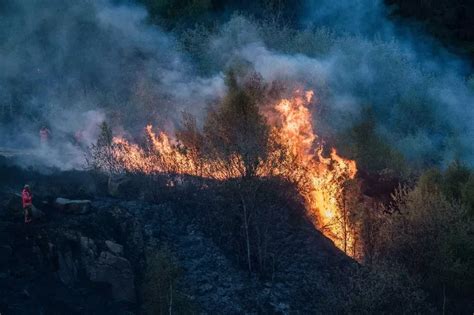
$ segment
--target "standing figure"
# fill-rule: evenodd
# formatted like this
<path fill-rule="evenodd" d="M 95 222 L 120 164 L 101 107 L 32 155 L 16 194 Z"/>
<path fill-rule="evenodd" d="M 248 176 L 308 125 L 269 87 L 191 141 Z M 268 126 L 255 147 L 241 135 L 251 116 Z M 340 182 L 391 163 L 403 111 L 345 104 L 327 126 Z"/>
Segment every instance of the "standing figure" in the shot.
<path fill-rule="evenodd" d="M 25 223 L 30 223 L 32 220 L 32 194 L 29 185 L 25 185 L 22 191 L 22 201 L 24 212 L 25 219 Z"/>

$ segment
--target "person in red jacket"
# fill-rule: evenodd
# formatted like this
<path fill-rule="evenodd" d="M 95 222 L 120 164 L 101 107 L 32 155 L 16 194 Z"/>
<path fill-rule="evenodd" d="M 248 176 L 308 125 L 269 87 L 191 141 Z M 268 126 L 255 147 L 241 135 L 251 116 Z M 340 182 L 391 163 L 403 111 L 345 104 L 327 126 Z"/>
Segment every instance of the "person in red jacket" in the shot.
<path fill-rule="evenodd" d="M 32 194 L 29 185 L 25 185 L 22 191 L 22 202 L 24 211 L 25 219 L 25 223 L 30 223 L 32 220 Z"/>

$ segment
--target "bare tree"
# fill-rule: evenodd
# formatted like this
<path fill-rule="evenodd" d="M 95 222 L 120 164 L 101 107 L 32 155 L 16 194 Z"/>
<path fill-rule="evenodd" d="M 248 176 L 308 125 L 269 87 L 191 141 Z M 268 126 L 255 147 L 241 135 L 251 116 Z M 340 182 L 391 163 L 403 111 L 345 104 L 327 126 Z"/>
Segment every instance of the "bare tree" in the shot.
<path fill-rule="evenodd" d="M 104 171 L 110 175 L 119 173 L 121 171 L 121 167 L 117 161 L 115 157 L 115 151 L 117 147 L 113 140 L 112 130 L 105 121 L 100 125 L 101 132 L 96 143 L 91 145 L 88 152 L 87 157 L 87 161 L 88 165 L 94 169 Z"/>
<path fill-rule="evenodd" d="M 259 92 L 262 88 L 262 82 L 254 76 L 244 84 L 239 82 L 237 77 L 233 71 L 228 71 L 227 78 L 228 94 L 217 108 L 211 108 L 204 125 L 204 133 L 206 148 L 206 153 L 215 159 L 223 162 L 222 166 L 224 171 L 235 176 L 250 178 L 256 175 L 258 169 L 266 158 L 268 153 L 268 144 L 269 128 L 263 116 L 259 110 Z"/>

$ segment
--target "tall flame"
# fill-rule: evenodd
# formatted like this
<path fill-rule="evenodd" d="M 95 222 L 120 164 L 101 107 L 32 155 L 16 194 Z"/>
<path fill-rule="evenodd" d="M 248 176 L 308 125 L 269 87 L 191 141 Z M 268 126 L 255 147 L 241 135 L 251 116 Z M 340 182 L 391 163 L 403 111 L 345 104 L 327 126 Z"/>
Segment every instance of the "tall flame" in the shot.
<path fill-rule="evenodd" d="M 337 154 L 336 149 L 332 148 L 328 156 L 324 156 L 324 149 L 322 144 L 315 133 L 309 106 L 312 102 L 314 95 L 313 91 L 296 91 L 294 97 L 290 99 L 283 99 L 271 106 L 263 113 L 271 127 L 271 138 L 286 148 L 289 154 L 286 160 L 272 163 L 272 156 L 269 157 L 270 162 L 264 163 L 258 172 L 259 176 L 278 175 L 283 176 L 295 182 L 306 202 L 307 209 L 310 216 L 315 218 L 315 223 L 320 230 L 344 251 L 349 252 L 354 242 L 354 236 L 347 230 L 347 213 L 344 203 L 344 186 L 346 182 L 354 178 L 357 172 L 356 161 L 345 159 Z M 219 167 L 221 161 L 204 161 L 186 154 L 175 140 L 162 132 L 156 134 L 150 124 L 145 129 L 147 145 L 143 148 L 120 137 L 114 137 L 115 148 L 114 155 L 115 160 L 128 172 L 156 173 L 169 172 L 199 176 L 218 179 L 237 177 L 237 173 L 222 172 Z"/>
<path fill-rule="evenodd" d="M 297 90 L 293 99 L 283 99 L 273 108 L 277 113 L 271 112 L 266 114 L 269 119 L 276 127 L 280 141 L 284 142 L 290 149 L 295 158 L 293 163 L 299 163 L 305 174 L 307 181 L 299 181 L 301 194 L 305 197 L 308 212 L 315 216 L 317 225 L 324 234 L 333 240 L 338 247 L 348 252 L 354 245 L 354 236 L 348 231 L 347 214 L 344 203 L 344 184 L 355 177 L 357 170 L 355 161 L 342 158 L 333 147 L 328 157 L 323 156 L 324 149 L 315 132 L 312 124 L 311 113 L 308 107 L 314 95 L 314 91 L 308 91 L 304 94 Z"/>

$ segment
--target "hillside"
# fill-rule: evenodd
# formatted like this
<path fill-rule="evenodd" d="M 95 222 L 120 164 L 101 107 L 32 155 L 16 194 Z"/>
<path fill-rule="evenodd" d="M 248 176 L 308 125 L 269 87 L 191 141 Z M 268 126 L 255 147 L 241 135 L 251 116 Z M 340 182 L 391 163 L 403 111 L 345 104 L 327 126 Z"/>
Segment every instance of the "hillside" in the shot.
<path fill-rule="evenodd" d="M 2 167 L 2 173 L 13 177 L 2 178 L 0 239 L 1 243 L 0 312 L 8 314 L 25 314 L 34 312 L 84 314 L 124 314 L 138 311 L 144 306 L 142 290 L 147 290 L 144 286 L 145 270 L 153 254 L 165 248 L 173 255 L 173 262 L 180 271 L 175 290 L 181 296 L 186 297 L 186 305 L 200 313 L 217 314 L 309 312 L 316 309 L 322 312 L 329 307 L 346 281 L 348 270 L 355 267 L 355 263 L 344 255 L 306 220 L 301 213 L 293 213 L 288 209 L 278 215 L 276 225 L 271 227 L 272 240 L 270 250 L 272 254 L 272 272 L 261 278 L 248 274 L 239 262 L 235 249 L 218 241 L 221 236 L 202 226 L 198 219 L 206 214 L 203 194 L 213 193 L 178 189 L 171 192 L 163 188 L 163 195 L 168 194 L 167 200 L 152 203 L 144 201 L 107 197 L 106 191 L 86 173 L 41 175 L 34 176 L 35 204 L 44 214 L 30 225 L 23 225 L 20 198 L 13 194 L 21 187 L 18 180 L 26 173 L 18 169 Z M 56 197 L 73 198 L 88 198 L 93 201 L 87 211 L 61 210 L 52 202 Z M 79 195 L 73 187 L 83 187 L 88 190 Z M 65 178 L 70 186 L 60 185 Z M 292 216 L 291 223 L 285 220 Z"/>
<path fill-rule="evenodd" d="M 343 0 L 82 0 L 1 0 L 0 5 L 0 314 L 451 314 L 472 314 L 474 309 L 474 142 L 473 1 Z"/>

